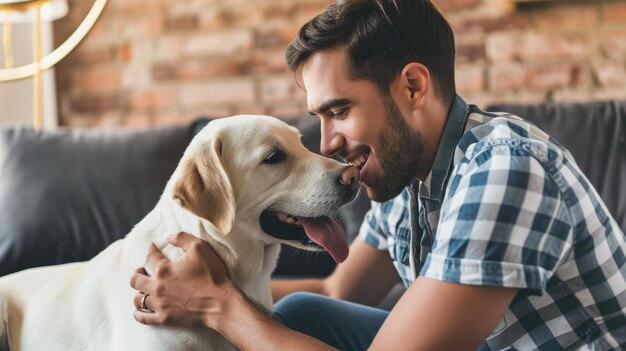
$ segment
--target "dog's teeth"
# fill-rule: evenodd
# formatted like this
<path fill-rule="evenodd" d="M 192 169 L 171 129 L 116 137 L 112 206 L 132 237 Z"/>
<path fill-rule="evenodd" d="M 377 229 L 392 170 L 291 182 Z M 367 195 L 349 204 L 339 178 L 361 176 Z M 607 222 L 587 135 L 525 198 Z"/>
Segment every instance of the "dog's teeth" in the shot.
<path fill-rule="evenodd" d="M 300 222 L 298 218 L 294 216 L 284 213 L 277 213 L 277 216 L 279 220 L 286 223 L 296 225 L 300 225 Z"/>

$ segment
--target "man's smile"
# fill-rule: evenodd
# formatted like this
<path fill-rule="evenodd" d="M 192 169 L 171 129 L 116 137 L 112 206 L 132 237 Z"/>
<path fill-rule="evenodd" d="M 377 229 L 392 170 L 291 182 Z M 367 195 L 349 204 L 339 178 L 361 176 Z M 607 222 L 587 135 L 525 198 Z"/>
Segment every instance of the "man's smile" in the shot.
<path fill-rule="evenodd" d="M 358 157 L 353 158 L 353 160 L 349 161 L 347 161 L 349 164 L 356 167 L 357 167 L 360 171 L 367 160 L 368 159 L 368 155 L 366 154 L 360 154 L 356 156 Z"/>
<path fill-rule="evenodd" d="M 368 160 L 371 153 L 371 148 L 365 145 L 361 145 L 353 151 L 347 152 L 341 152 L 340 155 L 344 160 L 344 161 L 357 168 L 361 171 Z"/>

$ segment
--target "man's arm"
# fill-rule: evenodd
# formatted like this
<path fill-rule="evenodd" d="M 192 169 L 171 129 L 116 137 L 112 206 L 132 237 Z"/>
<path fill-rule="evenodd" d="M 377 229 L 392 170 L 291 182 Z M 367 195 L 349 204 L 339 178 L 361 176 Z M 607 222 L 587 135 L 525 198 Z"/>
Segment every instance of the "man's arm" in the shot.
<path fill-rule="evenodd" d="M 131 280 L 131 287 L 151 295 L 145 300 L 147 308 L 156 312 L 152 313 L 135 310 L 134 318 L 143 324 L 164 325 L 192 328 L 208 327 L 219 332 L 241 350 L 260 349 L 292 349 L 331 350 L 330 346 L 312 338 L 284 327 L 246 298 L 227 276 L 223 263 L 205 242 L 189 234 L 182 233 L 173 237 L 170 242 L 184 250 L 186 255 L 174 261 L 168 261 L 153 244 L 148 253 L 148 264 L 155 273 L 154 277 L 148 277 L 142 269 L 137 270 Z M 516 293 L 516 289 L 467 286 L 443 282 L 419 277 L 394 308 L 376 337 L 372 346 L 374 350 L 402 350 L 475 349 L 496 325 L 503 315 Z M 139 306 L 142 294 L 138 294 L 135 299 L 135 306 Z"/>
<path fill-rule="evenodd" d="M 475 350 L 489 335 L 496 327 L 519 290 L 511 288 L 466 285 L 444 282 L 419 276 L 392 310 L 371 345 L 370 350 Z"/>
<path fill-rule="evenodd" d="M 185 255 L 174 261 L 169 261 L 153 244 L 149 247 L 147 264 L 155 275 L 150 277 L 143 268 L 137 269 L 131 278 L 130 287 L 140 291 L 133 300 L 136 307 L 134 318 L 140 323 L 152 325 L 163 325 L 194 329 L 203 328 L 214 329 L 231 341 L 240 350 L 276 350 L 280 349 L 335 350 L 330 346 L 309 336 L 290 330 L 272 319 L 270 315 L 248 299 L 228 277 L 224 264 L 205 241 L 186 233 L 179 233 L 171 238 L 169 242 L 185 251 Z M 150 295 L 142 301 L 149 311 L 138 309 L 145 294 Z"/>
<path fill-rule="evenodd" d="M 323 279 L 310 279 L 276 280 L 272 281 L 272 292 L 275 302 L 289 293 L 299 291 L 307 291 L 326 295 L 331 297 L 373 306 L 380 302 L 395 284 L 400 282 L 398 274 L 387 251 L 381 251 L 364 242 L 361 238 L 357 237 L 350 246 L 350 253 L 346 261 L 338 265 L 330 276 Z"/>

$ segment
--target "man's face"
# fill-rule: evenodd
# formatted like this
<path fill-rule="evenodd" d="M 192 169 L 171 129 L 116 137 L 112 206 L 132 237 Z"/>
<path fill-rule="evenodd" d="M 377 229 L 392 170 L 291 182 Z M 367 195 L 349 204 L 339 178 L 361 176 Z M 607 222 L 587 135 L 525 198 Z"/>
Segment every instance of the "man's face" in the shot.
<path fill-rule="evenodd" d="M 321 152 L 327 156 L 338 155 L 360 169 L 360 179 L 372 200 L 382 202 L 397 196 L 412 178 L 416 177 L 418 165 L 423 148 L 421 134 L 409 128 L 392 96 L 382 95 L 373 83 L 363 80 L 350 80 L 348 66 L 343 47 L 318 52 L 311 56 L 304 65 L 302 72 L 303 85 L 307 92 L 307 99 L 309 111 L 321 119 Z"/>

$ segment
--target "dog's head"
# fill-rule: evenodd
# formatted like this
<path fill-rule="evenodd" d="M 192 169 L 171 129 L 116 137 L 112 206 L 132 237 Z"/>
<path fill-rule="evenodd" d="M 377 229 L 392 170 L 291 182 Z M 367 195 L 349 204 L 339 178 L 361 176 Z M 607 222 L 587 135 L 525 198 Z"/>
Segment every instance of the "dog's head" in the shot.
<path fill-rule="evenodd" d="M 302 145 L 298 130 L 273 117 L 242 115 L 212 121 L 193 139 L 184 156 L 174 177 L 173 196 L 181 206 L 211 223 L 218 233 L 226 235 L 237 225 L 237 235 L 251 235 L 267 244 L 280 242 L 308 250 L 326 249 L 338 263 L 343 261 L 349 252 L 343 229 L 336 219 L 332 218 L 339 207 L 353 200 L 358 190 L 358 169 L 311 152 Z"/>

